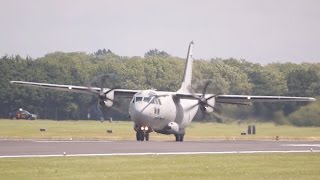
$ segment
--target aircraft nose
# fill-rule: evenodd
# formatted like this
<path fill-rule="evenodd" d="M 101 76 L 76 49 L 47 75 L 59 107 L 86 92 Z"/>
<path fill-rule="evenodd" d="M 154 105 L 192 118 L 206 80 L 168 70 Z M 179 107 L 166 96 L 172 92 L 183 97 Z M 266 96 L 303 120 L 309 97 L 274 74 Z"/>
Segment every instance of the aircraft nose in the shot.
<path fill-rule="evenodd" d="M 138 102 L 140 103 L 135 103 L 132 107 L 131 118 L 132 116 L 133 120 L 138 121 L 144 121 L 145 124 L 147 120 L 148 121 L 151 117 L 150 110 L 148 107 L 148 103 Z"/>
<path fill-rule="evenodd" d="M 138 113 L 144 114 L 145 111 L 146 113 L 147 105 L 148 104 L 141 102 L 137 103 L 136 102 L 133 106 L 133 110 Z"/>

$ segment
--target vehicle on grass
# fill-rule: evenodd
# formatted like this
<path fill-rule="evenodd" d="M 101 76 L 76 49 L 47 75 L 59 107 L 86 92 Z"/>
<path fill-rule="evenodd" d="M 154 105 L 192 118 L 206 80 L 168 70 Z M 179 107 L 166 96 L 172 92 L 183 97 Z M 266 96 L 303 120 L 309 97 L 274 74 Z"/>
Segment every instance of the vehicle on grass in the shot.
<path fill-rule="evenodd" d="M 9 117 L 12 119 L 24 119 L 31 120 L 35 120 L 37 119 L 37 115 L 35 114 L 33 114 L 27 111 L 22 109 L 21 107 L 20 109 L 15 112 L 9 114 Z"/>

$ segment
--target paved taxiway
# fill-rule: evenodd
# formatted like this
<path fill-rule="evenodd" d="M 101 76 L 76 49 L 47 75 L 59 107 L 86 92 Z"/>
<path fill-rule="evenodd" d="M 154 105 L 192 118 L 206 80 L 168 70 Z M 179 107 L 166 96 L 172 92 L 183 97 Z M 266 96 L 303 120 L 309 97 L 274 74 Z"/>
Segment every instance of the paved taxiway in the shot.
<path fill-rule="evenodd" d="M 63 156 L 64 154 L 71 156 L 116 155 L 132 155 L 155 154 L 204 154 L 227 153 L 241 153 L 270 152 L 320 152 L 320 142 L 311 141 L 187 141 L 183 142 L 165 141 L 151 141 L 147 142 L 125 141 L 43 141 L 21 140 L 14 141 L 10 140 L 0 140 L 0 158 L 11 157 L 36 157 L 59 156 Z"/>

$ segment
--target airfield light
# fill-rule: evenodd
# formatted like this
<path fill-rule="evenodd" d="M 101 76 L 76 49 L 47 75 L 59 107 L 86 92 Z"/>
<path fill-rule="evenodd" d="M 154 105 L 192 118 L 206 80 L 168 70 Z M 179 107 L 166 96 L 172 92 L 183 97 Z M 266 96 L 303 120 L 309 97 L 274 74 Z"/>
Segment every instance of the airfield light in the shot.
<path fill-rule="evenodd" d="M 148 129 L 147 125 L 145 128 L 146 132 Z"/>
<path fill-rule="evenodd" d="M 142 125 L 141 130 L 144 130 L 144 127 Z"/>

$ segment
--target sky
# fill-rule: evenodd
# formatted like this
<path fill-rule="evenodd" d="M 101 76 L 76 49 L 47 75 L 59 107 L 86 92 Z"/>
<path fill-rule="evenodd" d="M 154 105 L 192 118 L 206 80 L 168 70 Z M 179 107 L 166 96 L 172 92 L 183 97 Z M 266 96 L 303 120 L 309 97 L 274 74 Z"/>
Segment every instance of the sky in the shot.
<path fill-rule="evenodd" d="M 143 56 L 148 50 L 156 48 L 165 51 L 173 56 L 186 57 L 189 41 L 195 41 L 194 54 L 195 59 L 230 58 L 245 59 L 252 62 L 264 64 L 274 62 L 320 62 L 320 0 L 314 0 L 168 0 L 0 0 L 0 56 L 18 54 L 24 57 L 28 55 L 34 58 L 41 57 L 48 53 L 57 51 L 70 52 L 82 51 L 88 53 L 92 53 L 100 49 L 106 48 L 121 56 Z"/>

